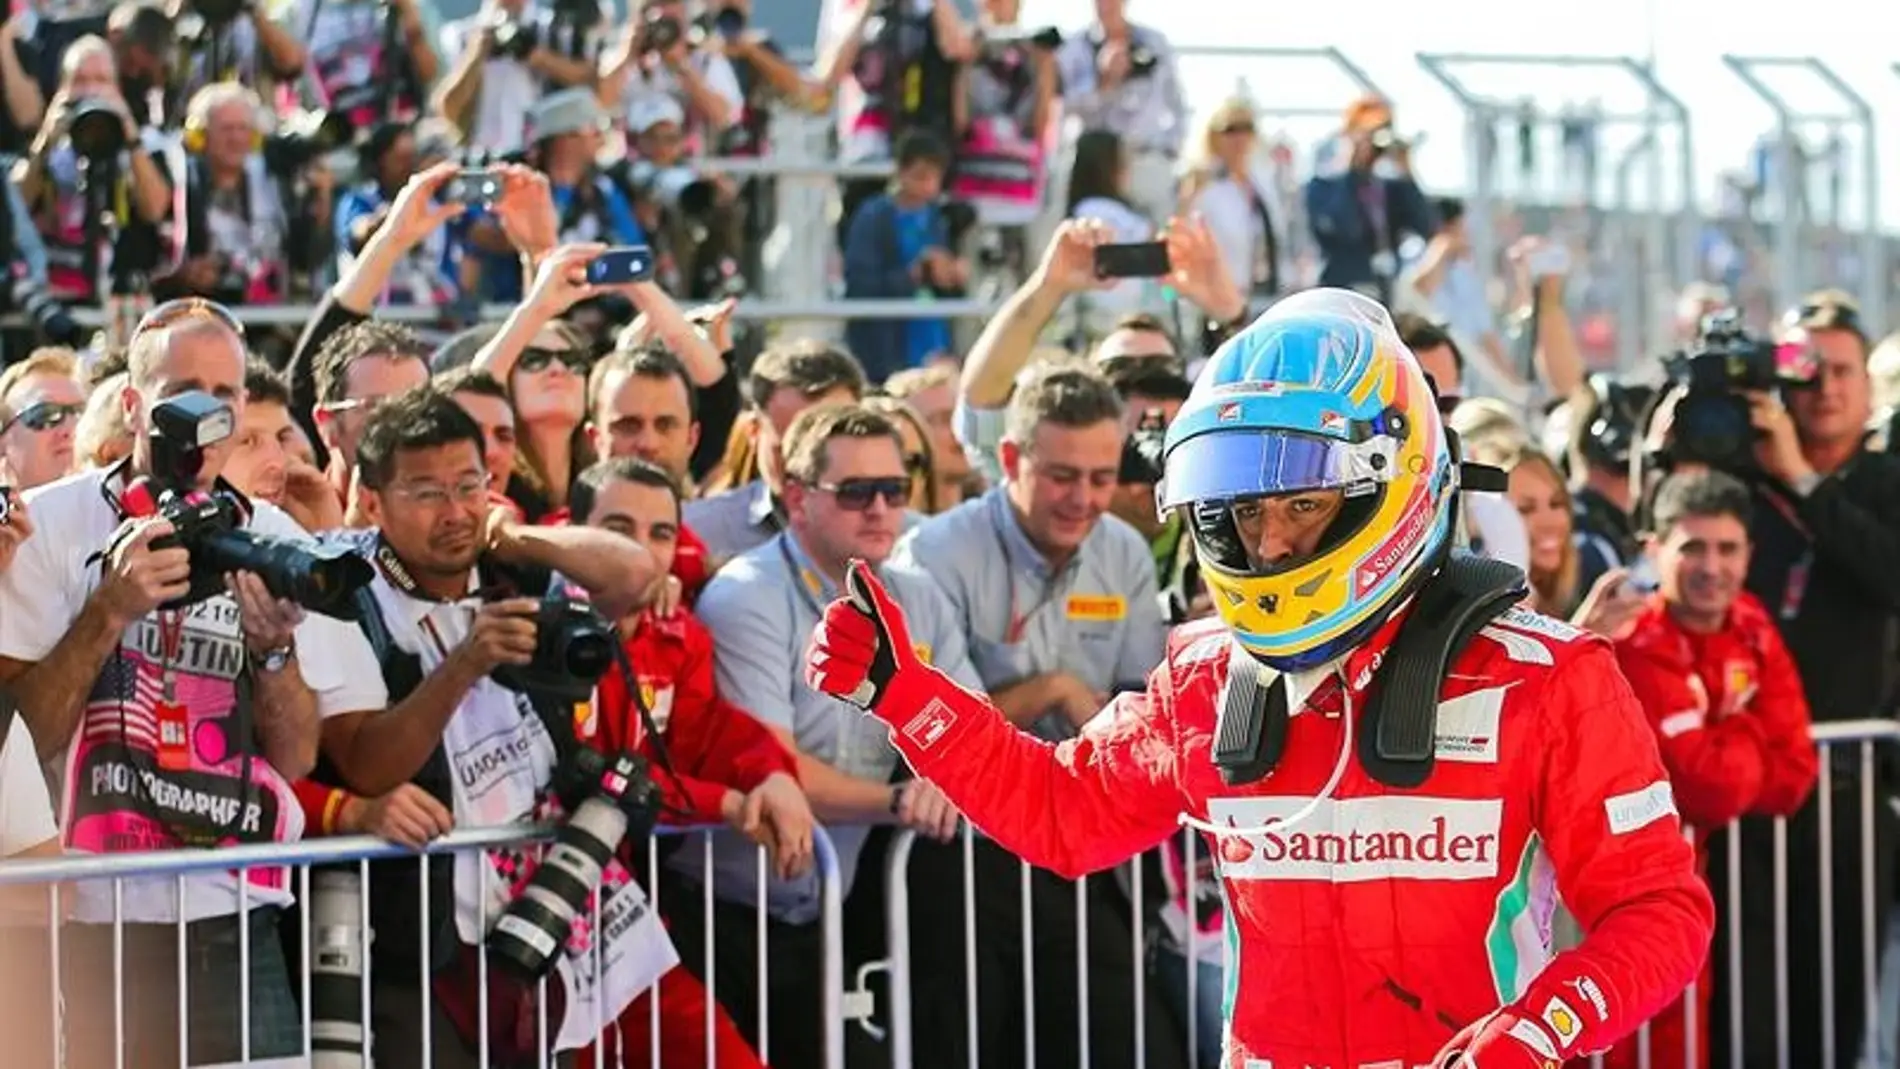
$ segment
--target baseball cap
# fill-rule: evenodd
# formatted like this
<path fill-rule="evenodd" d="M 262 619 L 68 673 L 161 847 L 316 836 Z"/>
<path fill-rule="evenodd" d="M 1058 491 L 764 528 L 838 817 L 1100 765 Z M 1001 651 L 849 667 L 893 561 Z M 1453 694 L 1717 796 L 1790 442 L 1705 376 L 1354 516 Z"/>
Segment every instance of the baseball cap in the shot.
<path fill-rule="evenodd" d="M 528 126 L 532 139 L 536 142 L 563 135 L 601 130 L 607 123 L 607 118 L 591 89 L 575 88 L 555 92 L 543 97 L 531 108 L 528 118 Z"/>

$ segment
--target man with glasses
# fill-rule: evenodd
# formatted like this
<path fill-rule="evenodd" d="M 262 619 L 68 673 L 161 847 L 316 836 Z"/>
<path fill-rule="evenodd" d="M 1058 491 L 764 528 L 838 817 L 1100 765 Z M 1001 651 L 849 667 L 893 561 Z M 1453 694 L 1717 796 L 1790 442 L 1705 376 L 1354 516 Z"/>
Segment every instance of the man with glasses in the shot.
<path fill-rule="evenodd" d="M 317 430 L 328 456 L 327 475 L 347 515 L 351 506 L 356 450 L 369 416 L 383 399 L 429 381 L 428 349 L 408 327 L 367 319 L 344 328 L 326 340 L 314 361 L 317 398 L 314 413 Z"/>
<path fill-rule="evenodd" d="M 1866 426 L 1871 413 L 1870 342 L 1856 306 L 1846 294 L 1826 290 L 1810 295 L 1785 319 L 1784 350 L 1804 349 L 1815 371 L 1812 386 L 1749 396 L 1758 471 L 1749 476 L 1754 503 L 1747 588 L 1772 615 L 1796 664 L 1816 723 L 1893 715 L 1900 676 L 1900 474 L 1900 458 L 1866 451 Z M 1878 947 L 1894 891 L 1895 817 L 1887 802 L 1895 792 L 1891 767 L 1877 763 L 1871 829 L 1862 816 L 1859 747 L 1830 747 L 1831 775 L 1821 782 L 1834 795 L 1829 841 L 1821 841 L 1817 803 L 1811 802 L 1789 823 L 1787 871 L 1814 874 L 1829 856 L 1833 875 L 1833 1018 L 1837 1066 L 1854 1065 L 1864 1026 L 1863 947 Z M 1821 897 L 1815 880 L 1795 880 L 1789 884 L 1789 976 L 1813 976 L 1822 972 Z M 1794 1063 L 1826 1068 L 1819 1042 L 1824 1009 L 1818 986 L 1796 984 L 1789 994 Z M 1755 973 L 1743 990 L 1744 1049 L 1774 1051 L 1776 990 L 1771 971 Z M 1744 888 L 1771 887 L 1777 850 L 1767 821 L 1751 820 L 1742 824 L 1741 847 Z M 1776 926 L 1760 890 L 1743 893 L 1744 960 L 1772 961 Z M 1861 888 L 1870 875 L 1880 909 L 1872 933 L 1862 929 Z M 1870 871 L 1863 871 L 1862 836 L 1874 837 Z M 1728 1030 L 1717 1021 L 1714 1053 L 1720 1059 Z M 1728 1004 L 1717 994 L 1718 1016 Z M 1745 919 L 1759 909 L 1758 924 Z"/>
<path fill-rule="evenodd" d="M 1475 553 L 1527 569 L 1529 558 L 1529 538 L 1522 519 L 1506 496 L 1493 494 L 1466 494 L 1460 499 L 1462 543 Z M 1394 320 L 1401 340 L 1411 350 L 1436 393 L 1436 408 L 1447 419 L 1463 400 L 1465 357 L 1452 336 L 1441 324 L 1413 313 L 1400 313 Z"/>
<path fill-rule="evenodd" d="M 855 557 L 879 568 L 895 545 L 913 486 L 903 464 L 901 434 L 889 418 L 852 403 L 812 408 L 793 421 L 785 439 L 783 488 L 786 530 L 730 562 L 705 588 L 694 610 L 714 638 L 715 674 L 720 694 L 765 722 L 797 755 L 799 776 L 815 814 L 831 833 L 845 890 L 849 892 L 866 840 L 874 825 L 898 824 L 943 841 L 953 833 L 959 816 L 932 785 L 919 779 L 892 783 L 903 770 L 883 730 L 861 719 L 849 705 L 809 688 L 800 669 L 803 650 L 826 604 L 841 588 L 846 565 Z M 809 873 L 794 879 L 772 879 L 765 891 L 772 962 L 768 979 L 771 1064 L 782 1069 L 822 1065 L 820 990 L 810 980 L 818 974 L 822 944 L 819 877 Z M 716 994 L 751 1040 L 757 1042 L 758 947 L 753 944 L 758 890 L 756 850 L 750 840 L 724 832 L 715 839 Z M 980 684 L 967 658 L 962 631 L 941 593 L 921 575 L 884 569 L 894 595 L 907 607 L 919 655 L 972 688 Z M 661 902 L 685 904 L 668 917 L 687 967 L 701 969 L 709 934 L 701 908 L 703 861 L 698 851 L 687 850 L 673 864 L 681 890 L 661 893 Z M 877 873 L 867 872 L 866 887 L 877 884 Z"/>
<path fill-rule="evenodd" d="M 146 316 L 129 339 L 126 404 L 135 441 L 129 461 L 67 477 L 25 495 L 36 526 L 59 536 L 30 539 L 0 579 L 0 681 L 9 687 L 46 760 L 62 772 L 67 850 L 106 853 L 288 842 L 302 838 L 303 820 L 289 785 L 313 765 L 322 718 L 382 706 L 361 682 L 375 673 L 374 657 L 353 628 L 273 596 L 250 572 L 227 577 L 228 590 L 183 608 L 165 609 L 189 592 L 192 563 L 188 549 L 165 542 L 173 527 L 152 511 L 142 480 L 152 474 L 155 408 L 186 393 L 209 393 L 243 417 L 245 356 L 241 330 L 226 310 L 196 299 L 161 305 Z M 79 886 L 73 924 L 63 929 L 69 1063 L 109 1064 L 120 1054 L 130 1069 L 176 1065 L 182 1041 L 194 1065 L 296 1056 L 305 1048 L 300 1017 L 278 935 L 278 916 L 294 894 L 285 870 L 257 869 Z M 309 537 L 284 513 L 265 502 L 250 502 L 243 524 L 254 534 L 293 541 Z M 228 438 L 205 446 L 193 489 L 234 491 L 219 476 L 236 443 Z M 249 1035 L 241 1034 L 239 1006 L 248 1006 Z"/>
<path fill-rule="evenodd" d="M 490 502 L 481 428 L 454 400 L 429 386 L 391 397 L 367 422 L 357 443 L 361 501 L 371 528 L 336 533 L 335 541 L 353 546 L 376 566 L 370 586 L 382 632 L 381 662 L 364 681 L 375 699 L 323 723 L 321 781 L 364 798 L 379 798 L 414 783 L 440 804 L 418 810 L 431 815 L 418 838 L 430 839 L 455 827 L 490 826 L 528 819 L 539 810 L 562 748 L 550 724 L 573 723 L 573 702 L 505 685 L 493 677 L 496 668 L 529 664 L 540 638 L 536 617 L 547 592 L 578 586 L 609 619 L 637 605 L 653 577 L 650 558 L 638 544 L 611 532 L 583 527 L 543 527 L 517 523 Z M 433 1013 L 434 1066 L 476 1066 L 479 1038 L 458 1029 L 453 1008 L 423 996 L 418 940 L 398 938 L 376 942 L 369 1007 L 380 1061 L 394 1065 L 421 1065 L 425 1015 Z M 446 858 L 428 869 L 428 914 L 416 890 L 424 881 L 413 861 L 372 864 L 366 892 L 373 930 L 416 934 L 427 919 L 438 962 L 454 957 L 459 932 L 476 931 L 472 906 L 451 914 L 443 907 L 455 879 L 458 903 L 475 901 L 472 871 L 451 877 Z M 493 1065 L 537 1064 L 532 1053 L 519 1060 L 498 1055 Z M 608 1020 L 624 1007 L 610 1004 L 602 1010 Z M 562 1021 L 549 1021 L 550 1034 L 565 1031 Z"/>
<path fill-rule="evenodd" d="M 0 463 L 9 469 L 13 489 L 18 493 L 62 478 L 74 469 L 74 429 L 86 403 L 86 392 L 77 380 L 78 362 L 72 350 L 43 347 L 0 373 Z"/>
<path fill-rule="evenodd" d="M 920 524 L 899 549 L 896 560 L 906 574 L 929 575 L 949 597 L 984 689 L 1014 725 L 1051 741 L 1069 739 L 1119 690 L 1137 688 L 1161 658 L 1167 633 L 1150 546 L 1134 528 L 1110 514 L 1124 457 L 1123 403 L 1112 384 L 1092 369 L 1057 365 L 1033 370 L 1009 401 L 999 455 L 1004 480 L 984 495 Z M 1075 982 L 1080 941 L 1088 948 L 1088 1030 L 1097 1065 L 1134 1064 L 1134 1017 L 1148 1012 L 1147 1065 L 1177 1066 L 1181 1048 L 1152 989 L 1145 1007 L 1129 987 L 1135 969 L 1126 903 L 1111 879 L 1087 884 L 1086 923 L 1079 933 L 1076 883 L 1039 869 L 1032 874 L 1034 948 L 1023 946 L 1022 879 L 1017 858 L 985 839 L 973 853 L 978 927 L 979 1052 L 960 1051 L 965 1035 L 964 934 L 956 925 L 930 924 L 914 930 L 918 1049 L 942 1057 L 941 1065 L 1005 1063 L 1016 1048 L 1010 1037 L 1023 999 L 1021 955 L 1033 954 L 1039 1061 L 1063 1062 L 1062 1045 L 1074 1043 L 1083 998 Z M 964 861 L 961 848 L 919 844 L 910 861 L 910 881 L 919 917 L 963 916 Z"/>

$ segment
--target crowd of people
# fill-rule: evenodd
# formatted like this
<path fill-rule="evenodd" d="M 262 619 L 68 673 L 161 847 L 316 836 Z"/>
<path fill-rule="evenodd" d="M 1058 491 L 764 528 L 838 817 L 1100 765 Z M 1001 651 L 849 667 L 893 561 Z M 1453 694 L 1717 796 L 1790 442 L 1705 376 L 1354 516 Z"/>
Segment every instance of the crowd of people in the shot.
<path fill-rule="evenodd" d="M 494 1 L 470 20 L 437 26 L 428 0 L 309 2 L 283 14 L 195 2 L 18 15 L 0 26 L 0 152 L 13 152 L 11 300 L 33 323 L 0 376 L 0 853 L 8 858 L 192 850 L 360 833 L 419 848 L 451 831 L 572 816 L 578 754 L 648 761 L 661 823 L 718 827 L 705 851 L 631 833 L 605 867 L 587 914 L 627 922 L 574 925 L 544 998 L 473 964 L 539 856 L 523 847 L 372 863 L 353 894 L 375 936 L 359 1007 L 378 1067 L 639 1064 L 826 1065 L 824 959 L 839 938 L 847 975 L 886 956 L 887 860 L 894 833 L 916 832 L 905 870 L 914 1065 L 1081 1064 L 1179 1066 L 1221 1065 L 1223 1001 L 1236 984 L 1231 888 L 1261 875 L 1219 837 L 1114 835 L 1068 859 L 1158 845 L 1123 877 L 1086 879 L 988 824 L 916 767 L 942 722 L 884 727 L 806 670 L 860 561 L 908 622 L 906 666 L 929 665 L 1059 754 L 1087 754 L 1202 622 L 1277 611 L 1233 576 L 1254 568 L 1309 600 L 1359 574 L 1368 509 L 1332 483 L 1228 495 L 1217 523 L 1164 461 L 1178 416 L 1203 409 L 1260 314 L 1314 283 L 1367 297 L 1379 359 L 1419 370 L 1461 462 L 1499 470 L 1502 493 L 1465 495 L 1448 542 L 1524 572 L 1523 611 L 1495 625 L 1513 658 L 1581 641 L 1608 643 L 1642 710 L 1723 919 L 1693 1001 L 1656 1014 L 1647 1065 L 1726 1065 L 1732 1025 L 1746 1065 L 1773 1054 L 1782 998 L 1796 1065 L 1853 1064 L 1894 894 L 1891 759 L 1812 743 L 1811 723 L 1893 718 L 1900 681 L 1900 464 L 1893 457 L 1900 351 L 1839 292 L 1807 297 L 1779 325 L 1774 389 L 1659 366 L 1602 374 L 1572 322 L 1573 259 L 1560 242 L 1528 236 L 1509 247 L 1504 286 L 1473 258 L 1462 204 L 1421 190 L 1386 100 L 1352 101 L 1332 149 L 1297 190 L 1265 155 L 1248 101 L 1223 101 L 1191 130 L 1171 46 L 1112 0 L 1078 33 L 1020 27 L 1017 3 L 862 3 L 809 72 L 748 24 L 748 4 L 646 0 L 620 19 L 592 4 Z M 8 938 L 7 1002 L 21 1013 L 19 1064 L 173 1066 L 302 1057 L 317 982 L 311 896 L 280 868 L 74 885 L 56 940 Z M 841 159 L 892 163 L 891 180 L 844 184 L 838 241 L 845 297 L 932 300 L 995 270 L 1014 287 L 974 338 L 930 316 L 849 322 L 842 342 L 736 324 L 771 219 L 768 189 L 695 162 L 766 151 L 773 107 L 828 108 L 839 98 Z M 625 655 L 578 696 L 545 667 L 547 638 L 585 601 Z M 1440 711 L 1439 762 L 1495 764 L 1499 706 L 1460 694 Z M 313 575 L 355 576 L 348 599 L 217 540 L 235 529 L 311 556 Z M 654 249 L 651 280 L 602 284 L 591 267 L 614 247 Z M 1707 349 L 1720 290 L 1682 291 L 1684 350 Z M 835 851 L 845 921 L 826 931 L 814 827 Z M 1445 993 L 1432 1048 L 1497 1007 Z M 295 330 L 246 326 L 247 305 L 314 303 Z M 89 337 L 62 307 L 124 304 L 125 323 Z M 0 897 L 5 923 L 45 925 L 46 895 Z M 1605 899 L 1593 896 L 1574 931 L 1539 934 L 1543 953 L 1587 937 Z M 1710 411 L 1741 420 L 1739 448 L 1705 449 Z M 1158 267 L 1104 272 L 1104 252 L 1145 244 Z M 870 1031 L 849 1031 L 848 1065 L 889 1059 Z M 1786 871 L 1827 875 L 1778 883 L 1774 817 L 1788 817 Z M 420 331 L 378 316 L 394 304 L 439 310 Z M 1302 685 L 1300 702 L 1329 717 L 1326 688 Z M 486 301 L 512 306 L 502 322 L 469 321 Z"/>

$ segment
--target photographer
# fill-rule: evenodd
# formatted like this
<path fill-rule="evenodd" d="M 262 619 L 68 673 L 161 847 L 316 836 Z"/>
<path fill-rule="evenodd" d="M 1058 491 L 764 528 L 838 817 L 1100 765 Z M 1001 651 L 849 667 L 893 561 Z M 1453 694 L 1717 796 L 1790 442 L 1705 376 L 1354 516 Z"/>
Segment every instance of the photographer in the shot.
<path fill-rule="evenodd" d="M 26 495 L 35 526 L 60 535 L 27 541 L 0 582 L 0 671 L 48 762 L 64 770 L 66 849 L 102 853 L 296 841 L 304 830 L 289 784 L 314 763 L 321 717 L 381 706 L 359 683 L 376 669 L 368 648 L 350 627 L 270 592 L 289 585 L 287 570 L 313 563 L 307 534 L 268 504 L 244 502 L 219 479 L 232 439 L 205 440 L 243 414 L 243 338 L 227 310 L 196 300 L 160 305 L 142 320 L 129 339 L 129 388 L 135 448 L 129 462 L 69 477 Z M 176 1066 L 182 1025 L 188 1024 L 190 1061 L 197 1064 L 237 1061 L 242 1043 L 231 1007 L 248 997 L 251 1057 L 289 1057 L 304 1050 L 301 1019 L 276 933 L 278 916 L 293 894 L 285 870 L 263 868 L 78 886 L 74 925 L 65 929 L 66 1040 L 72 1065 Z M 276 560 L 267 573 L 217 574 L 234 540 Z M 222 528 L 195 502 L 236 510 L 239 525 Z M 120 976 L 140 978 L 121 1008 L 111 995 Z M 249 974 L 239 974 L 241 929 L 249 928 Z M 239 879 L 245 880 L 250 911 L 239 915 Z M 281 540 L 266 551 L 254 539 Z"/>
<path fill-rule="evenodd" d="M 1143 215 L 1158 221 L 1176 214 L 1175 165 L 1189 130 L 1188 114 L 1174 50 L 1167 38 L 1155 29 L 1128 21 L 1125 0 L 1095 0 L 1096 22 L 1084 32 L 1067 39 L 1056 56 L 1064 102 L 1087 130 L 1108 130 L 1119 136 L 1128 151 L 1128 188 Z"/>
<path fill-rule="evenodd" d="M 380 665 L 364 681 L 379 699 L 323 724 L 324 779 L 361 797 L 376 798 L 412 781 L 448 809 L 456 827 L 488 826 L 533 819 L 544 811 L 558 767 L 573 751 L 573 704 L 524 681 L 524 671 L 542 679 L 538 650 L 566 632 L 543 632 L 543 596 L 578 584 L 610 619 L 637 605 L 652 576 L 650 559 L 636 543 L 601 529 L 524 527 L 491 502 L 481 429 L 453 399 L 425 385 L 388 400 L 372 416 L 357 451 L 358 480 L 372 529 L 336 533 L 332 542 L 354 547 L 375 565 L 364 620 L 379 630 Z M 378 940 L 371 979 L 371 1013 L 380 1065 L 420 1065 L 425 1015 L 415 940 Z M 415 862 L 373 864 L 367 889 L 372 927 L 380 931 L 416 931 L 422 923 Z M 463 966 L 482 935 L 462 908 L 450 909 L 451 866 L 445 858 L 430 864 L 428 914 L 436 948 L 463 947 Z M 473 1066 L 480 1041 L 442 998 L 431 999 L 436 1066 Z M 536 1064 L 507 1018 L 491 1018 L 491 1065 Z M 464 904 L 493 891 L 490 875 L 478 886 L 458 886 L 454 898 Z M 566 1034 L 582 1006 L 570 1000 L 567 1021 L 548 1020 L 549 1035 Z M 491 854 L 473 871 L 463 870 L 452 882 L 475 879 L 499 856 Z M 602 1006 L 610 1019 L 621 1006 Z"/>
<path fill-rule="evenodd" d="M 973 205 L 986 225 L 1020 228 L 1031 223 L 1039 212 L 1047 174 L 1044 145 L 1060 90 L 1055 58 L 1062 36 L 1053 28 L 1031 33 L 1018 26 L 1019 0 L 989 0 L 980 7 L 975 56 L 959 72 L 955 114 L 959 165 L 951 187 L 955 196 Z"/>
<path fill-rule="evenodd" d="M 300 170 L 309 190 L 294 214 L 280 182 L 291 177 L 277 172 L 285 161 L 274 158 L 263 135 L 264 105 L 250 88 L 233 83 L 215 83 L 202 90 L 190 100 L 185 119 L 185 174 L 175 177 L 184 185 L 184 218 L 173 220 L 174 244 L 181 254 L 178 264 L 152 279 L 153 294 L 161 299 L 187 295 L 210 297 L 231 304 L 279 304 L 289 296 L 291 275 L 312 272 L 329 258 L 332 178 L 322 161 L 307 161 Z"/>
<path fill-rule="evenodd" d="M 1389 302 L 1399 269 L 1398 251 L 1408 234 L 1428 241 L 1438 229 L 1431 210 L 1410 171 L 1409 145 L 1395 136 L 1391 106 L 1378 97 L 1364 97 L 1347 108 L 1338 156 L 1306 182 L 1304 200 L 1312 234 L 1323 256 L 1319 285 L 1351 288 Z"/>
<path fill-rule="evenodd" d="M 154 226 L 169 214 L 171 189 L 157 162 L 140 142 L 140 126 L 122 93 L 113 48 L 102 38 L 88 37 L 76 42 L 63 57 L 61 83 L 48 105 L 46 117 L 26 157 L 13 165 L 12 178 L 32 214 L 47 251 L 49 284 L 55 297 L 68 302 L 97 303 L 105 296 L 98 292 L 100 265 L 111 265 L 116 278 L 143 258 L 131 246 L 134 234 L 144 234 L 155 244 Z M 100 204 L 117 213 L 115 226 L 108 230 L 89 215 L 89 205 Z"/>
<path fill-rule="evenodd" d="M 949 146 L 929 132 L 917 131 L 904 135 L 898 146 L 897 171 L 889 193 L 865 201 L 851 217 L 843 250 L 846 299 L 908 299 L 922 295 L 950 297 L 962 294 L 970 279 L 969 264 L 956 256 L 942 189 L 951 158 Z M 846 327 L 847 346 L 859 357 L 871 382 L 880 382 L 895 372 L 917 367 L 940 354 L 952 352 L 954 345 L 948 319 L 917 318 L 906 320 L 851 320 Z"/>
<path fill-rule="evenodd" d="M 477 14 L 444 26 L 441 36 L 442 54 L 459 58 L 431 96 L 431 108 L 451 121 L 469 143 L 499 154 L 518 152 L 527 145 L 529 111 L 537 98 L 558 89 L 593 86 L 603 15 L 595 0 L 557 0 L 548 8 L 533 0 L 487 0 Z"/>
<path fill-rule="evenodd" d="M 1636 499 L 1630 484 L 1630 451 L 1641 433 L 1641 421 L 1655 394 L 1649 387 L 1625 385 L 1608 375 L 1593 373 L 1569 400 L 1572 422 L 1567 452 L 1575 515 L 1574 528 L 1579 550 L 1579 582 L 1587 589 L 1601 574 L 1634 561 L 1638 552 L 1633 516 Z"/>
<path fill-rule="evenodd" d="M 440 61 L 432 43 L 434 8 L 430 0 L 297 0 L 287 21 L 291 31 L 307 44 L 309 89 L 320 107 L 341 117 L 352 130 L 367 130 L 382 121 L 415 119 L 427 101 L 427 91 L 440 74 Z"/>
<path fill-rule="evenodd" d="M 684 114 L 671 97 L 655 95 L 629 110 L 627 132 L 639 157 L 628 165 L 624 177 L 634 190 L 636 219 L 648 235 L 662 265 L 671 264 L 664 288 L 683 299 L 702 300 L 734 295 L 733 287 L 744 287 L 738 275 L 742 219 L 737 186 L 727 176 L 697 167 L 684 151 Z"/>
<path fill-rule="evenodd" d="M 252 87 L 263 98 L 278 86 L 294 84 L 303 72 L 308 55 L 296 35 L 267 12 L 272 5 L 254 0 L 170 0 L 167 10 L 180 32 L 182 56 L 172 72 L 174 83 L 167 103 L 172 106 L 189 100 L 210 84 L 232 82 Z"/>
<path fill-rule="evenodd" d="M 630 114 L 652 94 L 672 97 L 685 114 L 690 135 L 704 148 L 739 117 L 745 101 L 733 66 L 719 48 L 694 42 L 684 0 L 629 0 L 629 20 L 618 48 L 603 57 L 599 82 L 601 99 L 608 110 Z"/>

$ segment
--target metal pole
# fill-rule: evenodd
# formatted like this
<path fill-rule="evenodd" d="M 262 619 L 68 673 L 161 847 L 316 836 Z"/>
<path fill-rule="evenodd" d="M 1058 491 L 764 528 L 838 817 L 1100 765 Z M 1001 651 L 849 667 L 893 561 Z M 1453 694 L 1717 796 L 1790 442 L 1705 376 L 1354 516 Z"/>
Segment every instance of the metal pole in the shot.
<path fill-rule="evenodd" d="M 1675 278 L 1678 285 L 1686 285 L 1699 279 L 1700 267 L 1697 250 L 1700 233 L 1700 216 L 1696 193 L 1697 178 L 1690 111 L 1682 99 L 1661 83 L 1650 65 L 1630 59 L 1624 59 L 1624 68 L 1643 85 L 1652 105 L 1658 105 L 1672 115 L 1679 135 L 1678 154 L 1681 207 L 1675 244 Z M 1671 327 L 1668 316 L 1660 308 L 1648 325 L 1658 334 L 1650 341 L 1653 347 L 1667 346 Z M 1657 265 L 1664 262 L 1659 248 Z M 1661 212 L 1660 203 L 1655 210 Z"/>
<path fill-rule="evenodd" d="M 1420 52 L 1415 59 L 1429 76 L 1440 83 L 1459 103 L 1464 112 L 1467 126 L 1466 149 L 1469 196 L 1465 214 L 1466 229 L 1474 260 L 1480 271 L 1487 275 L 1496 270 L 1499 263 L 1496 233 L 1494 227 L 1494 193 L 1495 169 L 1486 158 L 1483 146 L 1489 133 L 1495 131 L 1493 107 L 1472 93 L 1446 67 L 1451 57 Z"/>
<path fill-rule="evenodd" d="M 1638 324 L 1648 322 L 1643 280 L 1635 274 L 1623 271 L 1618 276 L 1618 369 L 1625 372 L 1634 368 L 1645 350 L 1646 335 L 1633 328 Z M 1647 134 L 1628 148 L 1617 162 L 1614 174 L 1616 225 L 1626 240 L 1634 237 L 1631 169 L 1641 158 L 1649 157 L 1653 166 L 1660 149 L 1653 134 Z"/>
<path fill-rule="evenodd" d="M 1806 179 L 1796 166 L 1793 151 L 1795 135 L 1792 112 L 1782 97 L 1758 77 L 1755 68 L 1775 62 L 1765 58 L 1723 54 L 1720 59 L 1745 85 L 1770 107 L 1776 116 L 1777 138 L 1774 153 L 1777 177 L 1781 184 L 1781 210 L 1775 224 L 1775 304 L 1793 300 L 1800 291 L 1806 271 L 1801 253 L 1800 228 L 1800 186 Z"/>
<path fill-rule="evenodd" d="M 1845 102 L 1861 132 L 1861 159 L 1863 190 L 1861 309 L 1864 320 L 1878 330 L 1885 330 L 1889 267 L 1881 215 L 1879 162 L 1874 111 L 1866 98 L 1853 88 L 1830 66 L 1816 57 L 1808 57 L 1805 65 Z"/>

